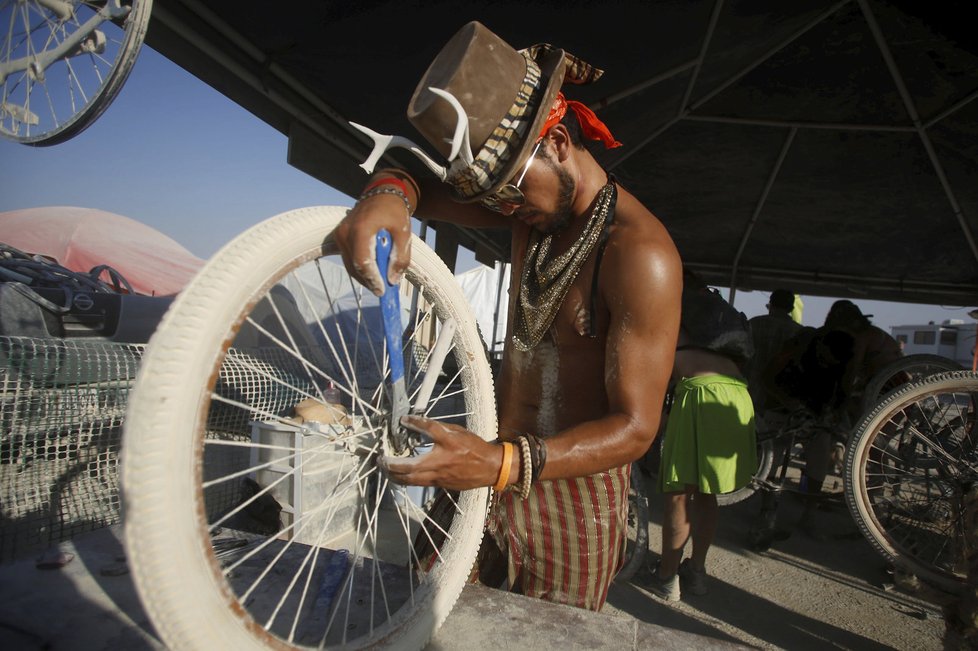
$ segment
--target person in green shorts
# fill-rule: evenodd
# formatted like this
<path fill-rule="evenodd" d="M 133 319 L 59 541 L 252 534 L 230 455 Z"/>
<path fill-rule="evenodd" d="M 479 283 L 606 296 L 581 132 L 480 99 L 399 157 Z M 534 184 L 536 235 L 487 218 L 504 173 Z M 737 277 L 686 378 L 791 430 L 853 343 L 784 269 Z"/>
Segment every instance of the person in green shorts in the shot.
<path fill-rule="evenodd" d="M 679 600 L 682 593 L 700 595 L 707 593 L 705 561 L 717 529 L 718 513 L 717 494 L 733 491 L 749 483 L 757 466 L 753 404 L 737 362 L 721 354 L 691 345 L 685 332 L 681 329 L 673 370 L 674 398 L 664 433 L 658 483 L 664 498 L 661 559 L 652 570 L 652 580 L 645 586 L 656 596 L 671 601 Z M 692 555 L 682 561 L 685 545 L 692 536 Z"/>

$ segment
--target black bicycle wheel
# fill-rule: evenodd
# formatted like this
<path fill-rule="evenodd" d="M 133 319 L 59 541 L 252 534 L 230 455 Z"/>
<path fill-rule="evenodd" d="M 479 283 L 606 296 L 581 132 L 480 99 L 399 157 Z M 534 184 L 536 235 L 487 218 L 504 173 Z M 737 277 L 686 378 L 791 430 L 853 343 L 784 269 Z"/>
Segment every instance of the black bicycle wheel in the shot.
<path fill-rule="evenodd" d="M 718 506 L 729 506 L 743 501 L 751 497 L 760 490 L 763 484 L 767 479 L 772 469 L 774 461 L 774 445 L 771 439 L 758 440 L 757 447 L 757 457 L 758 465 L 750 483 L 734 491 L 716 495 Z"/>
<path fill-rule="evenodd" d="M 902 385 L 918 381 L 932 374 L 965 369 L 955 361 L 942 356 L 930 354 L 913 354 L 891 362 L 872 377 L 867 384 L 863 393 L 862 410 L 863 415 L 869 413 L 880 401 L 886 394 Z"/>
<path fill-rule="evenodd" d="M 965 495 L 978 483 L 978 408 L 978 374 L 960 371 L 934 375 L 892 391 L 855 429 L 846 454 L 846 499 L 855 521 L 869 542 L 887 559 L 904 567 L 924 580 L 949 590 L 960 589 L 967 581 L 963 508 Z"/>
<path fill-rule="evenodd" d="M 15 142 L 36 146 L 54 145 L 72 138 L 93 123 L 111 103 L 125 82 L 140 52 L 150 19 L 152 0 L 68 0 L 57 2 L 24 2 L 1 0 L 0 9 L 0 136 Z"/>
<path fill-rule="evenodd" d="M 638 463 L 633 463 L 631 469 L 630 489 L 628 499 L 627 530 L 626 543 L 622 567 L 616 577 L 616 581 L 629 581 L 644 563 L 648 549 L 649 537 L 649 502 L 644 474 Z"/>

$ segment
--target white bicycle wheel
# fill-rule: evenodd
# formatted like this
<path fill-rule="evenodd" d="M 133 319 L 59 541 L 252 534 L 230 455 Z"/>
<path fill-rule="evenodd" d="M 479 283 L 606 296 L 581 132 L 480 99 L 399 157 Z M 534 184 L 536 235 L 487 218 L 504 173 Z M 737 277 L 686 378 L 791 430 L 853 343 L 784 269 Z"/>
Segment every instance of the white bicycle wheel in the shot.
<path fill-rule="evenodd" d="M 935 375 L 892 391 L 853 431 L 846 453 L 846 499 L 854 519 L 867 540 L 888 560 L 901 565 L 921 578 L 951 590 L 963 587 L 967 581 L 964 518 L 964 497 L 978 481 L 978 374 L 967 372 L 949 372 Z"/>
<path fill-rule="evenodd" d="M 0 135 L 12 141 L 33 145 L 51 145 L 66 141 L 88 127 L 111 103 L 131 71 L 143 42 L 151 14 L 152 0 L 0 0 L 0 122 Z"/>
<path fill-rule="evenodd" d="M 172 649 L 206 649 L 422 647 L 448 614 L 472 568 L 485 524 L 488 488 L 453 494 L 390 485 L 375 460 L 389 444 L 387 362 L 377 300 L 348 277 L 329 237 L 346 209 L 322 206 L 288 212 L 255 226 L 221 250 L 178 297 L 148 345 L 130 401 L 124 435 L 122 471 L 126 547 L 136 586 L 158 632 Z M 490 368 L 469 307 L 450 272 L 417 237 L 401 298 L 405 314 L 405 377 L 414 407 L 426 402 L 429 417 L 460 423 L 488 440 L 497 436 Z M 301 425 L 289 417 L 295 404 L 311 399 L 321 412 Z"/>

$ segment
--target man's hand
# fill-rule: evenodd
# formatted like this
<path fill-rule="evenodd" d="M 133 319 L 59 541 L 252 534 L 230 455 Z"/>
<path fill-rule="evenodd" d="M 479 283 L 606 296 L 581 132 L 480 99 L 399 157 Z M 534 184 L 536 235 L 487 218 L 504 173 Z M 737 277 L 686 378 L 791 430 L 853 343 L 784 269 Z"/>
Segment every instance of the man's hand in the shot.
<path fill-rule="evenodd" d="M 382 296 L 385 288 L 384 278 L 376 263 L 376 235 L 383 228 L 392 234 L 393 244 L 389 266 L 385 271 L 388 281 L 393 285 L 398 284 L 410 262 L 411 222 L 402 199 L 393 195 L 376 195 L 358 202 L 333 233 L 333 238 L 339 249 L 348 273 L 377 296 Z"/>
<path fill-rule="evenodd" d="M 429 437 L 435 445 L 429 453 L 410 458 L 382 457 L 380 463 L 394 481 L 399 484 L 425 486 L 437 486 L 451 490 L 462 490 L 493 485 L 498 477 L 503 455 L 501 446 L 488 443 L 473 433 L 457 425 L 444 423 L 417 416 L 407 416 L 401 419 L 401 425 L 414 432 Z"/>

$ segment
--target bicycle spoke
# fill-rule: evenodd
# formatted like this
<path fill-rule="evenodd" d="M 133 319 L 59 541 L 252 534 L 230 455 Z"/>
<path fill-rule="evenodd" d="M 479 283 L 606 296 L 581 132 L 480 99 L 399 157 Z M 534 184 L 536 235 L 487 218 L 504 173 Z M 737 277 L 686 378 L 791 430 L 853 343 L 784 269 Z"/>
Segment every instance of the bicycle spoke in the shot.
<path fill-rule="evenodd" d="M 195 588 L 217 609 L 230 613 L 225 626 L 239 628 L 264 643 L 310 647 L 369 646 L 413 626 L 412 636 L 431 625 L 432 608 L 448 585 L 456 596 L 472 564 L 485 520 L 487 490 L 454 493 L 393 485 L 377 461 L 389 446 L 390 421 L 389 366 L 376 297 L 352 281 L 326 237 L 306 235 L 299 255 L 262 271 L 261 292 L 239 291 L 243 271 L 213 276 L 235 280 L 217 291 L 191 285 L 177 303 L 238 291 L 234 309 L 202 309 L 204 328 L 216 319 L 208 344 L 191 353 L 181 346 L 167 345 L 171 362 L 159 351 L 159 364 L 191 369 L 185 380 L 195 383 L 177 399 L 184 411 L 172 419 L 194 436 L 170 462 L 194 486 L 173 491 L 186 495 L 186 512 L 172 527 L 194 533 L 179 536 L 181 540 L 209 539 L 209 549 L 184 551 L 214 568 L 219 583 Z M 459 312 L 458 289 L 419 288 L 417 277 L 443 277 L 438 267 L 415 267 L 413 260 L 402 289 L 406 334 L 399 343 L 407 360 L 405 379 L 409 398 L 432 418 L 457 423 L 487 437 L 495 434 L 491 379 L 471 317 Z M 158 412 L 163 398 L 147 399 L 139 417 L 129 416 L 137 435 L 153 429 L 168 417 Z M 153 395 L 182 389 L 172 374 L 160 374 L 165 386 Z M 147 433 L 129 450 L 155 448 L 160 439 Z M 294 242 L 295 221 L 280 220 L 292 234 L 281 242 Z M 136 484 L 145 498 L 159 483 Z M 228 261 L 255 260 L 255 256 L 226 255 Z M 153 555 L 170 553 L 153 541 Z M 480 393 L 473 397 L 472 379 L 479 381 Z M 152 599 L 150 583 L 139 589 Z M 187 431 L 172 434 L 187 442 Z M 166 457 L 172 448 L 164 445 L 160 454 Z M 185 608 L 183 617 L 197 616 Z M 127 527 L 127 537 L 139 535 Z"/>
<path fill-rule="evenodd" d="M 870 429 L 861 433 L 861 438 L 869 437 L 865 460 L 855 480 L 872 517 L 867 525 L 881 544 L 893 549 L 895 555 L 941 576 L 963 578 L 962 513 L 962 498 L 978 478 L 978 462 L 974 443 L 975 409 L 975 389 L 973 380 L 965 374 L 959 391 L 952 382 L 953 373 L 924 381 L 903 391 L 913 399 L 903 399 L 899 391 L 888 401 L 898 403 L 887 411 L 887 402 L 880 406 L 880 415 Z"/>
<path fill-rule="evenodd" d="M 0 83 L 3 87 L 0 109 L 0 133 L 13 140 L 28 143 L 46 142 L 52 144 L 68 139 L 88 126 L 114 98 L 133 66 L 149 20 L 149 12 L 143 0 L 135 0 L 131 5 L 121 6 L 112 3 L 65 2 L 62 10 L 58 3 L 14 2 L 0 3 L 0 16 L 4 29 L 0 46 Z"/>
<path fill-rule="evenodd" d="M 321 258 L 307 268 L 292 270 L 281 285 L 288 291 L 270 290 L 259 304 L 264 306 L 244 320 L 251 341 L 262 341 L 262 347 L 230 350 L 217 388 L 211 392 L 210 426 L 224 427 L 230 409 L 256 423 L 249 439 L 219 436 L 205 441 L 214 456 L 240 450 L 251 462 L 209 475 L 200 485 L 205 491 L 220 490 L 241 481 L 258 479 L 258 490 L 208 520 L 211 534 L 230 528 L 259 506 L 311 481 L 309 469 L 325 464 L 347 464 L 348 473 L 336 475 L 333 486 L 314 506 L 295 507 L 285 521 L 222 569 L 263 628 L 290 641 L 309 638 L 311 621 L 305 613 L 317 600 L 330 605 L 315 621 L 315 638 L 322 646 L 345 642 L 352 627 L 368 635 L 391 617 L 403 601 L 410 603 L 433 565 L 446 563 L 440 549 L 455 540 L 446 522 L 433 518 L 423 503 L 413 501 L 407 489 L 393 486 L 373 463 L 385 439 L 384 387 L 389 373 L 386 343 L 371 334 L 378 331 L 367 319 L 377 311 L 375 299 L 345 277 L 339 285 L 331 262 Z M 415 309 L 403 344 L 405 357 L 413 363 L 410 385 L 411 401 L 438 419 L 464 423 L 471 411 L 454 407 L 466 395 L 461 383 L 466 364 L 444 373 L 445 364 L 458 358 L 454 342 L 455 324 L 437 322 L 429 309 Z M 333 405 L 338 422 L 320 427 L 320 431 L 295 426 L 283 412 L 299 400 L 312 399 L 328 405 L 321 388 L 329 383 L 339 388 L 344 402 L 353 407 L 346 422 L 344 409 Z M 330 596 L 319 595 L 322 568 L 337 552 L 329 540 L 348 550 L 342 579 Z M 456 498 L 445 495 L 449 519 L 463 512 Z M 429 328 L 438 334 L 430 348 L 421 342 L 421 334 Z M 351 517 L 349 534 L 337 533 L 345 517 Z M 423 292 L 417 289 L 410 305 L 421 307 Z M 308 342 L 310 325 L 320 344 Z M 350 471 L 350 453 L 360 458 Z M 357 503 L 352 512 L 342 505 Z M 422 546 L 431 559 L 420 556 Z M 274 439 L 281 430 L 287 438 Z"/>

